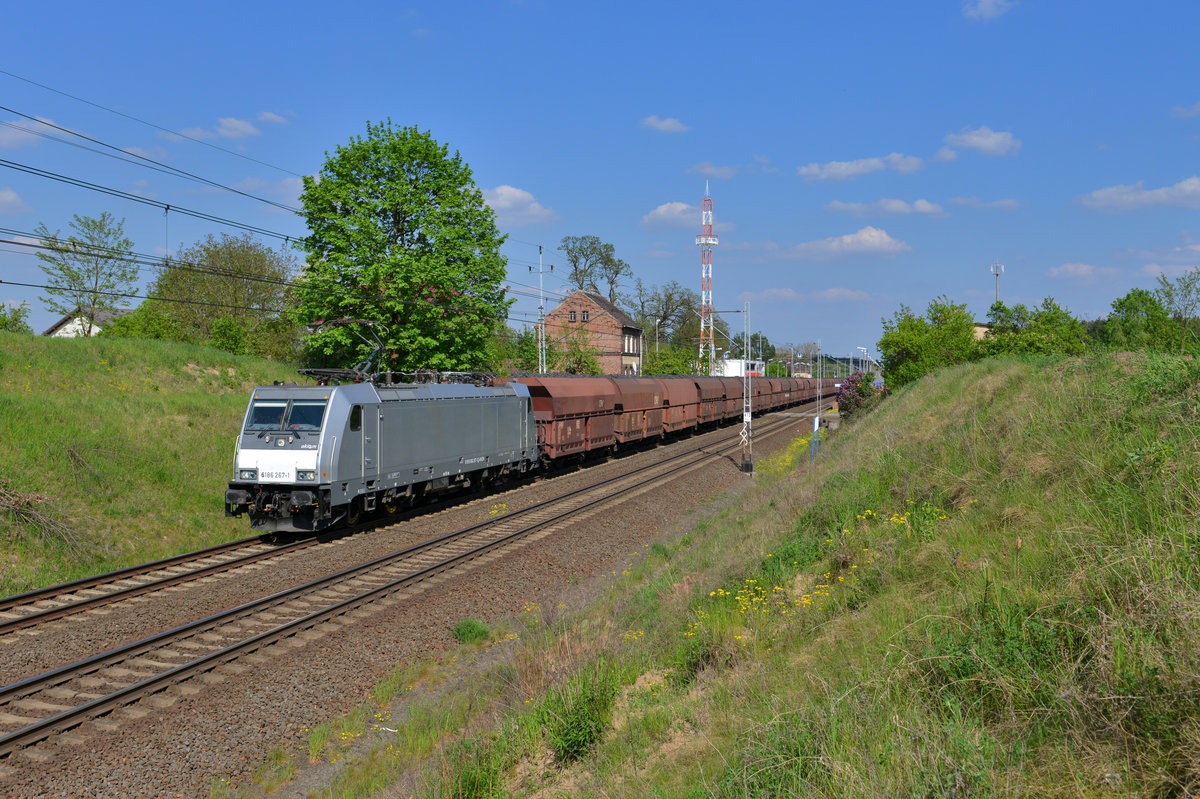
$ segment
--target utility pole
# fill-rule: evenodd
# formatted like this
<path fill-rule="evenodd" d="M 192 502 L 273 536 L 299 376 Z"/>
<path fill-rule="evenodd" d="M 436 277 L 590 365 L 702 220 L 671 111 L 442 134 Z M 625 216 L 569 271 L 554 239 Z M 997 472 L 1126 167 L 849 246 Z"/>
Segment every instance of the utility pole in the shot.
<path fill-rule="evenodd" d="M 539 255 L 538 273 L 539 277 L 539 302 L 537 332 L 538 358 L 538 374 L 545 374 L 547 370 L 546 355 L 545 317 L 543 283 L 542 245 L 538 245 Z M 554 266 L 550 265 L 548 271 L 553 272 Z M 531 265 L 528 270 L 534 271 Z"/>
<path fill-rule="evenodd" d="M 747 301 L 744 307 L 743 370 L 743 427 L 740 435 L 742 458 L 741 471 L 745 473 L 753 473 L 752 446 L 752 381 L 749 360 L 752 355 L 749 336 L 750 326 L 750 319 L 749 302 Z"/>
<path fill-rule="evenodd" d="M 995 278 L 995 284 L 996 302 L 1000 302 L 999 287 L 999 277 L 1004 271 L 1004 266 L 997 261 L 994 261 L 990 268 L 990 272 Z"/>

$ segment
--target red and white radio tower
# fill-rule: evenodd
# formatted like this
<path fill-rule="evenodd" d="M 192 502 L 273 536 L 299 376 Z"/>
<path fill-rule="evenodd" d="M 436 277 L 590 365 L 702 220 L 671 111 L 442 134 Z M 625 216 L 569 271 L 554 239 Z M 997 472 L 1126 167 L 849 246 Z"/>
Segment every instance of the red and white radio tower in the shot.
<path fill-rule="evenodd" d="M 696 237 L 696 243 L 701 249 L 702 264 L 701 293 L 701 322 L 698 364 L 702 370 L 707 361 L 709 375 L 715 364 L 715 354 L 712 288 L 712 247 L 718 244 L 718 238 L 713 231 L 713 220 L 712 201 L 709 195 L 708 180 L 706 186 L 702 207 L 702 234 Z"/>

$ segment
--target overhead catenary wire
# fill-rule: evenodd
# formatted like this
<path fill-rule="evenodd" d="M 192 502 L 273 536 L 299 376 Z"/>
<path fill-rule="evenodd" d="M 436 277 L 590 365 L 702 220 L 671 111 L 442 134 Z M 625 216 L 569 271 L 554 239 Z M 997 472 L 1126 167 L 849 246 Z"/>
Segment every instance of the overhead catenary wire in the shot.
<path fill-rule="evenodd" d="M 249 198 L 293 213 L 302 213 L 301 209 L 258 196 L 236 188 L 228 186 L 193 173 L 129 151 L 43 119 L 32 116 L 0 104 L 0 109 L 36 123 L 82 139 L 113 151 L 111 153 L 83 146 L 71 141 L 50 135 L 43 131 L 25 127 L 9 122 L 2 122 L 6 126 L 71 146 L 80 147 L 90 152 L 112 157 L 124 162 L 149 168 L 159 172 L 183 178 Z"/>
<path fill-rule="evenodd" d="M 282 233 L 258 226 L 245 223 L 167 203 L 87 181 L 0 158 L 0 166 L 120 198 L 214 223 L 287 241 L 295 240 L 298 236 Z"/>
<path fill-rule="evenodd" d="M 0 73 L 15 79 L 105 111 L 110 113 L 150 127 L 172 136 L 190 141 L 233 156 L 249 161 L 298 177 L 304 176 L 290 170 L 202 140 L 126 113 L 119 111 L 22 76 L 7 70 L 0 69 Z"/>

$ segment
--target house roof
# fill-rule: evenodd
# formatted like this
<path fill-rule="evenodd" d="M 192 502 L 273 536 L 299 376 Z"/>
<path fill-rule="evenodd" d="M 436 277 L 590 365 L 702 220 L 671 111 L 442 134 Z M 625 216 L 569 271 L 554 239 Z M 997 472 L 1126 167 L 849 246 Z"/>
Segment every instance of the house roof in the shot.
<path fill-rule="evenodd" d="M 604 312 L 620 323 L 624 327 L 632 328 L 640 331 L 642 328 L 626 313 L 613 304 L 597 290 L 582 290 L 576 289 L 567 299 L 576 295 L 582 295 Z M 559 309 L 555 308 L 552 314 Z M 562 303 L 557 307 L 561 307 Z"/>
<path fill-rule="evenodd" d="M 106 327 L 116 319 L 131 313 L 134 309 L 126 308 L 100 310 L 93 318 L 93 323 L 98 327 L 102 328 Z M 73 311 L 60 319 L 42 333 L 43 336 L 51 336 L 61 328 L 74 320 L 81 318 L 83 310 L 77 306 Z"/>

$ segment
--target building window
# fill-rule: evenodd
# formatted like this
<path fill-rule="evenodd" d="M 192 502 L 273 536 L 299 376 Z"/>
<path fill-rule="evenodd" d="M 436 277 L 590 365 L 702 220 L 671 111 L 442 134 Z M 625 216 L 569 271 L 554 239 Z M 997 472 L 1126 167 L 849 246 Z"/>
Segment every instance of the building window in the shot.
<path fill-rule="evenodd" d="M 568 321 L 572 323 L 576 322 L 576 311 L 568 311 Z"/>
<path fill-rule="evenodd" d="M 582 322 L 587 323 L 589 320 L 590 312 L 585 309 L 582 313 Z"/>

